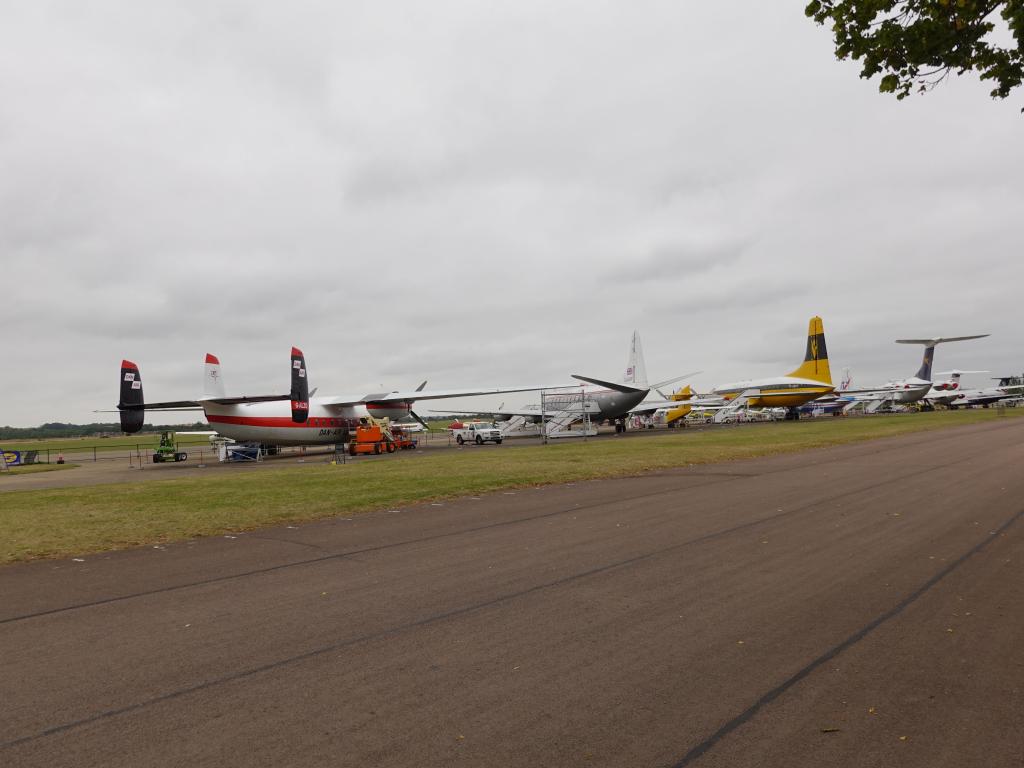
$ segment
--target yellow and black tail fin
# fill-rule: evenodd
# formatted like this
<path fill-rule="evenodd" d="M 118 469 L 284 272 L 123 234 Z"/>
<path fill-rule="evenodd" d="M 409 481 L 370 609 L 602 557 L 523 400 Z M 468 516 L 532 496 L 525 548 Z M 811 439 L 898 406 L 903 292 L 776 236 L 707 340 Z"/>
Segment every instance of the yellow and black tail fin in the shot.
<path fill-rule="evenodd" d="M 794 377 L 808 379 L 831 385 L 832 384 L 822 319 L 817 316 L 810 318 L 804 363 L 787 375 Z"/>

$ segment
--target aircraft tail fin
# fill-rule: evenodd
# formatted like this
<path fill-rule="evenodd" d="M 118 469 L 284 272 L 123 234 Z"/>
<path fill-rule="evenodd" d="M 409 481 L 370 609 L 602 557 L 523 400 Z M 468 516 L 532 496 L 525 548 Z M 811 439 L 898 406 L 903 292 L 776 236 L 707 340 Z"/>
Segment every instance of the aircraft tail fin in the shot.
<path fill-rule="evenodd" d="M 929 344 L 925 346 L 921 365 L 915 375 L 919 379 L 927 381 L 931 381 L 932 373 L 932 368 L 934 356 L 935 344 Z"/>
<path fill-rule="evenodd" d="M 207 353 L 204 366 L 204 373 L 203 394 L 204 398 L 222 398 L 226 397 L 225 386 L 221 375 L 220 362 L 218 358 L 211 354 Z"/>
<path fill-rule="evenodd" d="M 990 334 L 983 334 L 979 335 L 974 335 L 955 337 L 942 337 L 930 339 L 902 339 L 896 340 L 896 343 L 905 344 L 920 344 L 925 346 L 922 363 L 915 376 L 919 379 L 926 381 L 931 381 L 932 371 L 932 364 L 934 356 L 934 350 L 935 346 L 941 343 L 956 341 L 969 340 L 987 337 Z"/>
<path fill-rule="evenodd" d="M 120 375 L 120 393 L 118 407 L 122 432 L 131 434 L 141 430 L 145 419 L 144 401 L 140 371 L 138 367 L 133 361 L 123 360 L 121 364 Z"/>
<path fill-rule="evenodd" d="M 290 395 L 291 403 L 292 419 L 294 423 L 306 423 L 309 411 L 309 391 L 306 367 L 303 352 L 294 346 L 291 351 L 291 391 Z"/>
<path fill-rule="evenodd" d="M 629 358 L 623 379 L 623 383 L 629 385 L 642 389 L 646 389 L 648 384 L 646 370 L 641 341 L 638 331 L 634 330 L 631 341 Z"/>
<path fill-rule="evenodd" d="M 787 375 L 792 377 L 808 379 L 830 385 L 832 384 L 822 319 L 818 315 L 810 319 L 808 328 L 807 341 L 804 362 L 797 368 Z"/>
<path fill-rule="evenodd" d="M 691 385 L 687 384 L 686 386 L 681 388 L 672 394 L 671 399 L 675 401 L 685 401 L 691 399 L 694 395 Z"/>

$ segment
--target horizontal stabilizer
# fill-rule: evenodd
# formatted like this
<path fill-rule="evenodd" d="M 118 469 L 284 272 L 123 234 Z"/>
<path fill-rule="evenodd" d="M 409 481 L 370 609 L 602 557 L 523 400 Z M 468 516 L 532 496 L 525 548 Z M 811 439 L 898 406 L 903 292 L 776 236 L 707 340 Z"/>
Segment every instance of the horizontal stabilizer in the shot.
<path fill-rule="evenodd" d="M 906 344 L 917 344 L 929 346 L 934 346 L 941 343 L 982 338 L 989 336 L 991 334 L 982 334 L 978 335 L 974 335 L 954 337 L 943 337 L 928 339 L 901 339 L 895 340 L 895 343 Z"/>
<path fill-rule="evenodd" d="M 170 401 L 159 403 L 127 403 L 119 404 L 118 410 L 123 411 L 173 410 L 202 410 L 202 404 L 198 401 Z"/>
<path fill-rule="evenodd" d="M 642 388 L 632 387 L 628 385 L 620 384 L 583 376 L 582 375 L 572 374 L 573 378 L 589 383 L 626 394 L 634 394 L 649 391 L 649 388 Z"/>

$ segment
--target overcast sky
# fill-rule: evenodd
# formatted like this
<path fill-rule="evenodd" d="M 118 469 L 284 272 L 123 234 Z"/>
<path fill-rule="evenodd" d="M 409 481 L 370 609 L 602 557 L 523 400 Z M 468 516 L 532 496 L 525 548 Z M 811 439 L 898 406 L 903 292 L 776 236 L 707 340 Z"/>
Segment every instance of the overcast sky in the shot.
<path fill-rule="evenodd" d="M 312 384 L 325 394 L 394 389 L 561 382 L 572 372 L 620 380 L 633 328 L 640 330 L 652 382 L 700 368 L 696 387 L 788 371 L 802 358 L 807 319 L 822 314 L 834 373 L 851 366 L 856 387 L 914 373 L 921 353 L 894 338 L 989 333 L 991 338 L 939 348 L 935 370 L 955 367 L 1020 372 L 1024 365 L 1022 226 L 1024 222 L 1024 91 L 998 103 L 975 77 L 954 78 L 929 95 L 898 102 L 858 76 L 858 64 L 834 60 L 829 32 L 803 17 L 803 2 L 356 2 L 0 2 L 0 424 L 108 420 L 91 412 L 116 404 L 118 363 L 124 356 L 140 364 L 148 400 L 198 396 L 205 352 L 219 354 L 231 394 L 287 391 L 290 345 L 305 350 Z M 528 394 L 497 399 L 521 406 Z"/>

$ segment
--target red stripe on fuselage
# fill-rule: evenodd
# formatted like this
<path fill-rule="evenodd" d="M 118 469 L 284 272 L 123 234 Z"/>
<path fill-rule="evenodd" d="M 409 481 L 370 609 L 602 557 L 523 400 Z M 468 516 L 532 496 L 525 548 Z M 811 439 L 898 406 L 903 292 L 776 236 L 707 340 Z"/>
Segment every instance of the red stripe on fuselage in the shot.
<path fill-rule="evenodd" d="M 253 417 L 220 415 L 207 413 L 207 420 L 211 423 L 216 423 L 233 424 L 258 427 L 299 428 L 315 428 L 310 423 L 295 423 L 290 416 L 274 417 Z"/>

